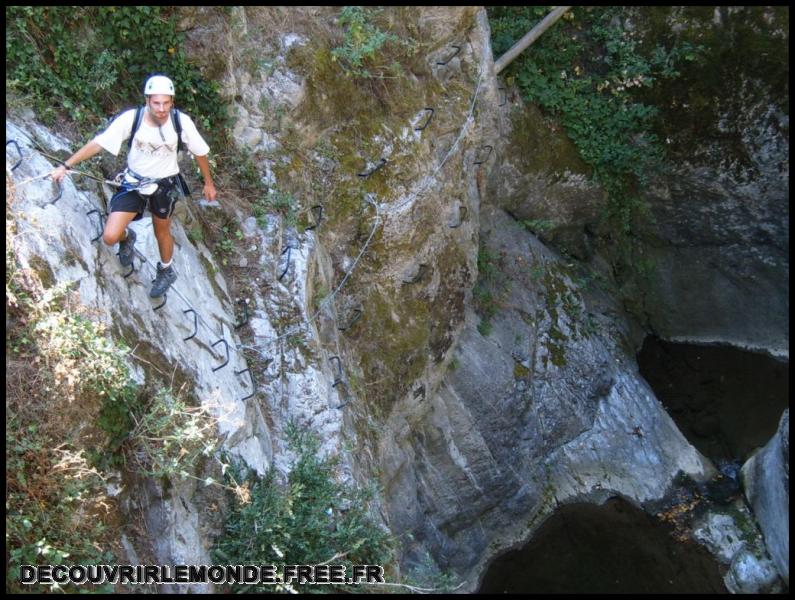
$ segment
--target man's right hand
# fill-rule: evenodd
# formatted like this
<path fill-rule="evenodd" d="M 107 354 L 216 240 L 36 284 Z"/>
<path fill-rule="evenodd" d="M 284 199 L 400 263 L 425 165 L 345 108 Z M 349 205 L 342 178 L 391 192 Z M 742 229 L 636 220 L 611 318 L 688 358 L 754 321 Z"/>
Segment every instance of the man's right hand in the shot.
<path fill-rule="evenodd" d="M 64 165 L 60 165 L 53 170 L 50 175 L 54 182 L 58 183 L 63 180 L 66 175 L 68 171 L 68 167 Z"/>

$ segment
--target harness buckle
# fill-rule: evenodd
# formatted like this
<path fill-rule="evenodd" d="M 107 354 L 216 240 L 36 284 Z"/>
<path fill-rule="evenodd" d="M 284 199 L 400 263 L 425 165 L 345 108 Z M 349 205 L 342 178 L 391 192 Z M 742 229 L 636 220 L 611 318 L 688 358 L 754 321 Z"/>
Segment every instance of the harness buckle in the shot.
<path fill-rule="evenodd" d="M 121 178 L 121 183 L 129 190 L 134 190 L 143 196 L 149 196 L 155 193 L 159 186 L 158 180 L 154 180 L 150 178 L 144 178 L 127 167 L 117 178 Z"/>

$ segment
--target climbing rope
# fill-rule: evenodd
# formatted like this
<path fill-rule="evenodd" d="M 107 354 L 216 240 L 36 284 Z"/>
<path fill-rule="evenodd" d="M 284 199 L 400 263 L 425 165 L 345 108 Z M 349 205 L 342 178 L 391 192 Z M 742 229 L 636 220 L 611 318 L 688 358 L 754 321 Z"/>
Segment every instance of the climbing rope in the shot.
<path fill-rule="evenodd" d="M 456 150 L 458 145 L 465 135 L 471 123 L 474 122 L 474 111 L 482 80 L 485 65 L 482 65 L 473 98 L 467 118 L 458 136 L 445 156 L 430 176 L 426 178 L 424 183 L 418 190 L 413 193 L 405 200 L 399 204 L 389 208 L 390 209 L 384 212 L 388 215 L 396 212 L 409 203 L 413 201 L 426 190 L 430 183 L 436 181 L 436 177 L 441 170 Z"/>

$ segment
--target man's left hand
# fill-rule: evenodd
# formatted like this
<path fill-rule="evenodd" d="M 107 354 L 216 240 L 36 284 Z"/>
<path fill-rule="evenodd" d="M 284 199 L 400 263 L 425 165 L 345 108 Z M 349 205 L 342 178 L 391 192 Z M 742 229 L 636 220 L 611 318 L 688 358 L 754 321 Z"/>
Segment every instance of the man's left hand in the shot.
<path fill-rule="evenodd" d="M 215 202 L 216 200 L 217 192 L 215 187 L 213 183 L 205 183 L 203 189 L 204 197 L 211 202 Z"/>

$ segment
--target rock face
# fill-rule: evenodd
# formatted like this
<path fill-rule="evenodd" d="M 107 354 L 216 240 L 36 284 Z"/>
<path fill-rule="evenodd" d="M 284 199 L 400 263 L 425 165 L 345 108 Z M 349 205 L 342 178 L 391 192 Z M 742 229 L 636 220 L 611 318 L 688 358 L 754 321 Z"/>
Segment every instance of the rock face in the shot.
<path fill-rule="evenodd" d="M 788 585 L 789 581 L 789 409 L 782 416 L 777 433 L 764 448 L 747 461 L 742 470 L 746 495 L 764 535 L 767 546 L 780 575 Z"/>
<path fill-rule="evenodd" d="M 787 60 L 788 10 L 768 7 L 644 7 L 625 10 L 623 24 L 636 41 L 668 44 L 687 42 L 704 47 L 698 60 L 682 65 L 680 78 L 656 86 L 643 100 L 660 110 L 655 133 L 664 145 L 669 159 L 644 194 L 652 218 L 635 232 L 643 241 L 643 254 L 655 265 L 652 276 L 626 288 L 636 319 L 663 339 L 708 343 L 719 342 L 788 357 L 789 213 L 788 65 Z M 500 161 L 488 181 L 490 200 L 525 221 L 543 238 L 581 260 L 592 260 L 605 195 L 587 180 L 588 170 L 558 125 L 543 118 L 536 108 L 511 101 L 511 93 L 501 111 L 512 110 L 515 117 L 501 119 Z"/>
<path fill-rule="evenodd" d="M 482 243 L 496 257 L 506 286 L 489 335 L 478 332 L 478 317 L 468 309 L 465 326 L 447 373 L 438 388 L 399 401 L 387 422 L 388 434 L 381 438 L 380 452 L 390 526 L 397 531 L 412 531 L 414 546 L 408 557 L 420 561 L 424 547 L 447 568 L 470 574 L 477 574 L 498 550 L 525 540 L 558 504 L 578 500 L 600 502 L 615 494 L 639 503 L 661 497 L 679 470 L 703 480 L 713 469 L 683 438 L 623 351 L 609 303 L 587 303 L 572 283 L 567 265 L 498 208 L 484 205 L 481 210 Z"/>
<path fill-rule="evenodd" d="M 727 567 L 724 577 L 726 588 L 733 593 L 777 593 L 782 591 L 782 585 L 777 570 L 766 549 L 764 542 L 744 501 L 740 497 L 727 506 L 713 505 L 693 523 L 693 537 L 709 549 L 718 561 Z"/>
<path fill-rule="evenodd" d="M 755 177 L 744 181 L 725 171 L 704 165 L 678 165 L 670 177 L 660 181 L 648 196 L 655 219 L 653 238 L 648 251 L 655 264 L 655 274 L 648 285 L 646 309 L 653 329 L 666 339 L 730 343 L 737 346 L 766 351 L 776 356 L 788 357 L 788 205 L 788 141 L 773 130 L 758 130 L 759 121 L 747 125 L 747 145 L 758 150 L 753 154 Z M 773 113 L 770 118 L 780 125 L 782 115 Z"/>
<path fill-rule="evenodd" d="M 636 23 L 641 36 L 686 41 L 705 46 L 701 59 L 684 67 L 681 76 L 670 85 L 660 86 L 652 102 L 661 109 L 658 134 L 666 143 L 670 160 L 665 172 L 646 195 L 654 219 L 644 233 L 648 250 L 657 267 L 647 286 L 644 309 L 655 332 L 667 339 L 720 342 L 761 350 L 776 356 L 788 356 L 789 214 L 788 64 L 787 55 L 789 10 L 770 7 L 657 8 L 638 11 Z"/>
<path fill-rule="evenodd" d="M 592 235 L 606 202 L 603 191 L 590 180 L 590 169 L 580 158 L 576 148 L 555 123 L 544 117 L 535 105 L 526 105 L 511 95 L 507 96 L 504 105 L 492 108 L 499 116 L 500 137 L 497 141 L 496 151 L 499 158 L 487 181 L 488 197 L 491 202 L 507 211 L 518 220 L 525 221 L 535 234 L 585 261 L 593 256 Z"/>

